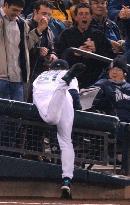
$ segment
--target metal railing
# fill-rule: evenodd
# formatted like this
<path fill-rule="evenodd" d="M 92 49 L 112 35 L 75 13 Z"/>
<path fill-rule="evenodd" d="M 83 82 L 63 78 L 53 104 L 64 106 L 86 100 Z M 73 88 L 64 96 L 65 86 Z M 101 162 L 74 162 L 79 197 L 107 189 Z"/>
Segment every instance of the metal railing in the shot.
<path fill-rule="evenodd" d="M 22 103 L 14 101 L 10 101 L 1 99 L 0 102 L 0 141 L 0 153 L 11 156 L 17 156 L 22 157 L 31 156 L 32 160 L 36 155 L 38 160 L 45 160 L 49 162 L 56 163 L 60 163 L 60 152 L 58 143 L 56 135 L 57 131 L 55 126 L 51 126 L 43 122 L 39 116 L 37 110 L 35 106 L 31 104 Z M 114 168 L 115 170 L 116 162 L 116 132 L 118 125 L 118 119 L 114 117 L 104 115 L 95 113 L 91 113 L 76 111 L 75 116 L 74 126 L 72 136 L 75 152 L 75 165 L 83 167 L 88 163 L 93 164 L 99 164 L 106 165 L 110 163 L 110 161 L 113 162 Z M 111 152 L 113 154 L 111 157 Z"/>

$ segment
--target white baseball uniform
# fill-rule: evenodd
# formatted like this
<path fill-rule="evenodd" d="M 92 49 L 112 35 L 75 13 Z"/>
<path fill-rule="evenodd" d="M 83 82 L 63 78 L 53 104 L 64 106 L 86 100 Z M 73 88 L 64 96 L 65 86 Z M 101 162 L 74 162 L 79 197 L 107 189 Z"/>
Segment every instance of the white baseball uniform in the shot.
<path fill-rule="evenodd" d="M 42 119 L 46 122 L 50 124 L 58 126 L 57 127 L 57 136 L 61 152 L 62 172 L 62 178 L 67 177 L 72 178 L 73 176 L 74 164 L 74 151 L 72 143 L 71 136 L 72 129 L 74 116 L 73 101 L 71 96 L 69 92 L 67 91 L 70 89 L 75 89 L 79 91 L 78 88 L 78 82 L 76 78 L 74 78 L 71 82 L 69 86 L 66 83 L 66 82 L 61 79 L 65 74 L 68 71 L 64 70 L 49 70 L 51 71 L 46 71 L 37 77 L 33 84 L 33 101 L 37 108 Z"/>

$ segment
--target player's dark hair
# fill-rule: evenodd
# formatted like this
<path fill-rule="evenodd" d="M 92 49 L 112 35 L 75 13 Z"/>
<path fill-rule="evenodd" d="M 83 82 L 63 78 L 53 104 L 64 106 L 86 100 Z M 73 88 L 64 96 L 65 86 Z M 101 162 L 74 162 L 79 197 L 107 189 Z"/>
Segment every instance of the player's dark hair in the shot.
<path fill-rule="evenodd" d="M 69 64 L 67 63 L 68 62 L 62 59 L 58 59 L 56 60 L 55 61 L 51 63 L 50 68 L 50 70 L 68 70 L 69 68 Z"/>

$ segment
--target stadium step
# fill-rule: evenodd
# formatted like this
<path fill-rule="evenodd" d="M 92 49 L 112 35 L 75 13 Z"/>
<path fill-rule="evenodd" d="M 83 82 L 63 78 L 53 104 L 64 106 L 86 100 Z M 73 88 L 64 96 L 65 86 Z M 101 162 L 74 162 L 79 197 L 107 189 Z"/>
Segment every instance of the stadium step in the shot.
<path fill-rule="evenodd" d="M 24 197 L 24 198 L 28 197 L 49 198 L 60 199 L 61 194 L 60 190 L 61 182 L 60 175 L 61 177 L 61 168 L 59 165 L 49 164 L 42 162 L 27 160 L 19 159 L 11 157 L 0 156 L 0 197 Z M 72 186 L 72 194 L 73 200 L 126 200 L 130 199 L 130 177 L 123 176 L 111 174 L 107 174 L 100 172 L 83 170 L 79 168 L 75 169 L 73 185 Z"/>

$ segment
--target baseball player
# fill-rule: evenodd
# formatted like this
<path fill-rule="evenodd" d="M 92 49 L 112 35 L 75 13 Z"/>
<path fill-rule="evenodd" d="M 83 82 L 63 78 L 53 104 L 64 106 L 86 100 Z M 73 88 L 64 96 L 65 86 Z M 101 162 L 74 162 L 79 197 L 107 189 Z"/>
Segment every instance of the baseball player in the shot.
<path fill-rule="evenodd" d="M 76 78 L 80 73 L 84 71 L 85 67 L 83 64 L 79 63 L 73 65 L 71 69 L 68 72 L 69 66 L 66 61 L 59 59 L 52 63 L 49 71 L 46 71 L 39 75 L 33 83 L 33 101 L 37 108 L 42 119 L 46 122 L 52 125 L 57 125 L 57 137 L 61 152 L 62 172 L 63 185 L 61 186 L 62 192 L 62 196 L 67 198 L 71 198 L 71 189 L 70 191 L 71 180 L 73 176 L 74 164 L 74 151 L 71 136 L 72 129 L 74 116 L 73 99 L 69 91 L 74 91 L 74 99 L 79 98 L 78 92 L 79 92 L 77 79 Z"/>

